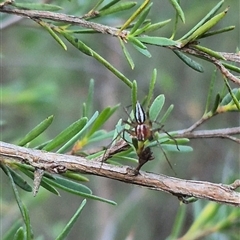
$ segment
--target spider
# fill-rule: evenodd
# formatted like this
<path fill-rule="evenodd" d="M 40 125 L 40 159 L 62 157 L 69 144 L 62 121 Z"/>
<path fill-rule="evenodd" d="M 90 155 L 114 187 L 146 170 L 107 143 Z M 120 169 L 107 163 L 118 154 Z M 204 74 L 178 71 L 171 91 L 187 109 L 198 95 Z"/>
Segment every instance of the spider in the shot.
<path fill-rule="evenodd" d="M 139 159 L 139 164 L 135 170 L 138 173 L 140 169 L 147 161 L 151 160 L 155 159 L 154 158 L 151 151 L 149 147 L 145 147 L 145 142 L 148 141 L 156 140 L 156 141 L 161 149 L 169 165 L 173 171 L 174 171 L 172 166 L 168 159 L 168 158 L 165 152 L 161 146 L 161 145 L 155 136 L 155 133 L 161 130 L 167 134 L 171 139 L 173 139 L 176 144 L 178 150 L 179 150 L 178 145 L 175 139 L 168 133 L 164 130 L 162 125 L 160 128 L 153 129 L 152 125 L 152 121 L 150 120 L 148 112 L 146 114 L 145 112 L 138 100 L 136 103 L 134 114 L 134 120 L 129 121 L 125 121 L 125 123 L 132 127 L 134 129 L 130 130 L 125 129 L 124 131 L 126 131 L 132 136 L 133 136 L 133 144 L 136 149 L 137 154 Z M 128 115 L 129 115 L 127 111 L 126 111 Z M 134 140 L 135 137 L 136 140 Z M 129 117 L 131 120 L 130 116 Z"/>
<path fill-rule="evenodd" d="M 115 139 L 121 134 L 123 134 L 123 139 L 127 142 L 128 142 L 125 138 L 124 133 L 126 132 L 130 135 L 132 136 L 132 142 L 136 150 L 136 152 L 138 156 L 138 165 L 135 170 L 135 174 L 136 176 L 139 172 L 140 168 L 147 162 L 154 159 L 153 154 L 150 148 L 145 146 L 146 145 L 146 141 L 151 141 L 155 139 L 163 152 L 164 155 L 168 163 L 173 171 L 174 171 L 172 166 L 168 159 L 166 154 L 161 145 L 155 136 L 155 133 L 161 130 L 165 132 L 169 137 L 175 141 L 177 148 L 178 148 L 177 142 L 176 141 L 172 136 L 162 129 L 164 127 L 162 126 L 159 128 L 155 129 L 154 130 L 152 126 L 152 122 L 149 118 L 149 116 L 148 111 L 146 114 L 140 103 L 137 100 L 135 107 L 134 116 L 134 120 L 132 120 L 130 115 L 126 109 L 125 110 L 130 120 L 131 121 L 124 121 L 124 123 L 128 124 L 133 129 L 128 129 L 124 128 L 121 132 L 120 131 Z"/>

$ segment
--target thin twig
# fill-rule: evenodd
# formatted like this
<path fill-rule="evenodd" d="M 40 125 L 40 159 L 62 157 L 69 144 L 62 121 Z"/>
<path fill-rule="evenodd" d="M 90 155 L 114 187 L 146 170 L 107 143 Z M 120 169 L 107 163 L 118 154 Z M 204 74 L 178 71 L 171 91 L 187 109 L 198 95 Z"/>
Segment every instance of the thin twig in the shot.
<path fill-rule="evenodd" d="M 236 135 L 240 134 L 240 127 L 235 127 L 231 128 L 228 128 L 212 130 L 205 130 L 189 131 L 189 128 L 177 132 L 174 136 L 174 138 L 187 138 L 191 139 L 204 138 L 226 138 L 231 140 L 239 144 L 240 144 L 240 139 L 230 136 L 232 135 Z"/>
<path fill-rule="evenodd" d="M 185 47 L 180 50 L 182 51 L 195 56 L 197 57 L 201 57 L 210 62 L 214 64 L 220 71 L 220 72 L 230 80 L 235 83 L 239 85 L 240 85 L 240 79 L 232 74 L 229 70 L 227 70 L 219 60 L 207 54 L 196 49 Z"/>
<path fill-rule="evenodd" d="M 141 171 L 139 175 L 135 176 L 132 169 L 125 166 L 118 166 L 102 163 L 98 161 L 84 159 L 86 158 L 60 154 L 25 148 L 2 142 L 0 142 L 0 163 L 5 164 L 12 164 L 15 162 L 19 162 L 27 164 L 39 169 L 43 169 L 46 171 L 60 174 L 67 170 L 100 176 L 120 181 L 145 187 L 155 190 L 168 192 L 180 198 L 194 197 L 231 205 L 240 207 L 240 193 L 234 190 L 232 185 L 217 184 L 203 181 L 185 180 L 158 174 L 149 173 Z"/>

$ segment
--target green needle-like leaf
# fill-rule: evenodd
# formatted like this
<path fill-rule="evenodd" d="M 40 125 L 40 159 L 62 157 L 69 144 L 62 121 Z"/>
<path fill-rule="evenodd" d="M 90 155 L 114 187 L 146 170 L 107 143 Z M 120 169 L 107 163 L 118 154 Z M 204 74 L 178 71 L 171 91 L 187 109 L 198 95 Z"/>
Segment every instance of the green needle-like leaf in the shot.
<path fill-rule="evenodd" d="M 85 126 L 87 122 L 87 118 L 85 117 L 83 117 L 72 124 L 64 130 L 58 135 L 49 143 L 42 149 L 46 151 L 51 151 L 56 148 L 70 140 L 73 136 L 74 136 Z"/>
<path fill-rule="evenodd" d="M 228 11 L 228 8 L 222 12 L 218 14 L 209 20 L 197 29 L 187 38 L 182 41 L 182 46 L 184 46 L 188 43 L 194 41 L 200 37 L 204 34 L 210 29 L 214 26 L 225 16 Z"/>
<path fill-rule="evenodd" d="M 179 43 L 170 39 L 162 37 L 155 37 L 147 36 L 145 37 L 136 37 L 136 39 L 140 41 L 141 43 L 152 44 L 150 45 L 165 46 L 178 46 Z"/>
<path fill-rule="evenodd" d="M 131 92 L 132 101 L 132 107 L 135 108 L 137 101 L 137 97 L 138 99 L 137 94 L 137 89 L 138 91 L 137 86 L 137 82 L 135 79 L 133 82 L 132 93 Z"/>
<path fill-rule="evenodd" d="M 133 68 L 134 70 L 134 63 L 132 58 L 123 41 L 121 38 L 119 38 L 122 49 L 127 60 L 132 70 Z"/>
<path fill-rule="evenodd" d="M 146 7 L 148 4 L 150 0 L 144 0 L 144 1 L 141 5 L 130 17 L 123 25 L 120 30 L 120 32 L 128 27 L 139 15 Z"/>
<path fill-rule="evenodd" d="M 23 227 L 20 227 L 17 231 L 15 235 L 14 236 L 13 240 L 25 240 L 25 229 L 24 231 Z"/>
<path fill-rule="evenodd" d="M 39 10 L 46 11 L 56 11 L 61 10 L 63 9 L 59 6 L 50 4 L 32 3 L 17 3 L 13 1 L 11 4 L 12 5 L 18 8 L 26 9 L 31 10 L 37 10 L 41 11 Z"/>
<path fill-rule="evenodd" d="M 28 192 L 32 192 L 32 188 L 20 175 L 10 168 L 7 166 L 2 165 L 4 164 L 0 164 L 0 166 L 7 176 L 9 171 L 15 184 L 19 187 Z M 6 170 L 7 168 L 9 170 L 7 172 Z"/>
<path fill-rule="evenodd" d="M 135 37 L 131 35 L 128 35 L 127 40 L 128 40 L 135 45 L 140 48 L 144 50 L 148 48 L 140 41 Z"/>
<path fill-rule="evenodd" d="M 74 146 L 72 145 L 77 142 L 81 137 L 82 136 L 83 136 L 86 131 L 93 123 L 97 118 L 99 115 L 98 111 L 96 111 L 86 124 L 79 132 L 68 141 L 60 148 L 57 151 L 57 153 L 64 153 L 70 146 Z"/>
<path fill-rule="evenodd" d="M 74 224 L 77 220 L 84 207 L 86 204 L 86 199 L 84 199 L 81 204 L 79 208 L 78 208 L 76 212 L 65 227 L 60 234 L 56 239 L 57 240 L 65 240 L 67 236 L 71 230 Z"/>
<path fill-rule="evenodd" d="M 130 32 L 131 36 L 133 34 L 134 36 L 135 31 L 138 30 L 145 20 L 151 8 L 152 4 L 152 3 L 148 5 L 143 11 L 140 16 L 138 20 L 133 27 Z"/>
<path fill-rule="evenodd" d="M 174 106 L 175 105 L 171 104 L 163 116 L 160 120 L 159 122 L 162 124 L 164 124 L 166 120 L 170 114 L 174 107 Z"/>
<path fill-rule="evenodd" d="M 202 66 L 198 63 L 186 55 L 182 53 L 183 52 L 177 50 L 173 50 L 174 53 L 185 63 L 190 67 L 195 70 L 199 72 L 203 72 L 204 71 Z"/>
<path fill-rule="evenodd" d="M 162 94 L 160 95 L 154 99 L 154 100 L 149 110 L 149 116 L 151 121 L 155 122 L 157 119 L 161 111 L 165 101 L 165 96 Z"/>
<path fill-rule="evenodd" d="M 207 99 L 206 105 L 204 113 L 205 115 L 209 110 L 209 108 L 210 104 L 213 91 L 216 78 L 216 74 L 217 72 L 215 69 L 214 72 L 213 72 L 209 88 Z"/>
<path fill-rule="evenodd" d="M 154 69 L 152 75 L 152 76 L 149 87 L 149 91 L 147 97 L 146 104 L 147 108 L 149 108 L 151 100 L 152 100 L 154 88 L 155 86 L 157 75 L 157 69 Z"/>
<path fill-rule="evenodd" d="M 53 115 L 50 116 L 43 121 L 28 133 L 24 138 L 20 140 L 18 144 L 19 146 L 23 146 L 28 143 L 34 139 L 47 129 L 51 124 L 53 120 Z"/>
<path fill-rule="evenodd" d="M 99 10 L 99 11 L 107 9 L 120 1 L 122 0 L 113 0 L 111 1 Z"/>
<path fill-rule="evenodd" d="M 136 4 L 136 2 L 122 2 L 118 3 L 113 6 L 103 10 L 100 10 L 98 16 L 104 16 L 115 13 L 127 10 L 135 6 Z"/>
<path fill-rule="evenodd" d="M 183 40 L 187 38 L 191 35 L 201 26 L 215 15 L 216 12 L 220 9 L 224 2 L 224 0 L 220 1 L 204 18 L 197 24 L 187 33 L 179 40 Z"/>
<path fill-rule="evenodd" d="M 116 107 L 110 108 L 111 107 L 106 108 L 101 112 L 96 120 L 93 125 L 91 129 L 88 133 L 86 137 L 87 138 L 88 138 L 98 130 L 99 130 L 99 129 L 109 118 L 117 109 L 120 106 L 118 105 L 114 106 Z"/>
<path fill-rule="evenodd" d="M 208 48 L 198 45 L 193 45 L 193 47 L 200 51 L 205 53 L 208 54 L 208 55 L 221 60 L 226 60 L 221 54 Z"/>
<path fill-rule="evenodd" d="M 143 31 L 143 33 L 147 32 L 147 33 L 155 31 L 161 28 L 167 24 L 172 20 L 170 19 L 167 20 L 153 24 L 152 24 Z M 136 34 L 140 34 L 137 32 L 136 30 Z"/>
<path fill-rule="evenodd" d="M 88 178 L 80 174 L 75 173 L 70 171 L 68 171 L 62 174 L 62 175 L 67 178 L 74 180 L 80 181 L 83 182 L 88 182 L 89 180 Z"/>
<path fill-rule="evenodd" d="M 185 22 L 185 18 L 184 13 L 177 0 L 170 0 L 170 1 L 172 5 L 175 9 L 178 15 L 184 24 Z"/>
<path fill-rule="evenodd" d="M 39 20 L 35 20 L 37 23 L 47 30 L 50 34 L 64 50 L 67 50 L 67 48 L 65 44 L 61 39 L 48 24 L 44 22 Z M 55 29 L 56 29 L 56 27 L 52 27 Z"/>
<path fill-rule="evenodd" d="M 69 192 L 73 194 L 82 196 L 82 194 L 92 194 L 92 192 L 89 188 L 82 184 L 74 182 L 70 180 L 62 178 L 57 176 L 55 180 L 44 178 L 44 181 L 50 185 L 61 189 L 67 192 Z"/>
<path fill-rule="evenodd" d="M 115 75 L 121 80 L 129 87 L 131 88 L 132 86 L 132 82 L 119 71 L 115 68 L 107 61 L 97 53 L 81 41 L 78 39 L 67 33 L 63 31 L 59 31 L 71 44 L 85 54 L 93 57 L 107 68 Z"/>
<path fill-rule="evenodd" d="M 92 79 L 90 79 L 88 93 L 86 105 L 86 114 L 83 116 L 87 116 L 85 117 L 90 118 L 92 116 L 93 112 L 93 107 L 94 91 L 94 80 Z"/>
<path fill-rule="evenodd" d="M 20 210 L 22 216 L 26 227 L 26 230 L 27 240 L 32 240 L 33 238 L 33 234 L 32 229 L 30 224 L 29 215 L 27 210 L 25 206 L 22 202 L 21 200 L 15 184 L 13 179 L 11 173 L 7 167 L 3 166 L 2 167 L 5 168 L 5 172 L 6 171 L 11 183 L 16 200 Z"/>
<path fill-rule="evenodd" d="M 137 51 L 138 51 L 145 56 L 149 58 L 151 58 L 151 54 L 150 53 L 147 49 L 143 49 L 134 44 L 133 43 L 133 47 L 137 49 Z"/>
<path fill-rule="evenodd" d="M 208 37 L 222 33 L 230 31 L 235 29 L 235 26 L 228 26 L 230 27 L 226 27 L 221 29 L 210 31 L 207 32 L 200 37 L 198 38 L 200 39 Z"/>
<path fill-rule="evenodd" d="M 50 184 L 63 190 L 67 192 L 69 192 L 76 195 L 81 196 L 92 199 L 97 200 L 108 203 L 114 205 L 116 205 L 116 203 L 110 200 L 106 199 L 93 195 L 92 194 L 90 189 L 85 186 L 81 184 L 76 183 L 69 180 L 63 179 L 59 180 L 59 177 L 56 177 L 57 181 L 54 181 L 46 178 L 45 181 Z"/>

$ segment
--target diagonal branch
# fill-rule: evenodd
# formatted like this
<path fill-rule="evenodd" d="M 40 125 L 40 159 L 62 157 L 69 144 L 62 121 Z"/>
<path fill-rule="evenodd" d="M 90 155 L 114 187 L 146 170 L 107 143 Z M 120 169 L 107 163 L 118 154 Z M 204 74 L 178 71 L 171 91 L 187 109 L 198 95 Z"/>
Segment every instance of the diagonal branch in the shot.
<path fill-rule="evenodd" d="M 37 169 L 43 169 L 48 172 L 61 173 L 67 170 L 100 176 L 116 180 L 149 188 L 154 190 L 167 192 L 176 196 L 180 199 L 191 197 L 194 197 L 231 205 L 240 207 L 240 193 L 234 190 L 240 186 L 238 179 L 231 185 L 217 184 L 203 181 L 185 180 L 171 177 L 160 174 L 156 174 L 140 171 L 139 175 L 135 176 L 131 168 L 124 166 L 116 166 L 99 162 L 100 161 L 88 160 L 82 157 L 59 154 L 37 150 L 25 148 L 2 142 L 0 142 L 0 163 L 7 164 L 18 162 L 24 163 L 32 166 Z"/>
<path fill-rule="evenodd" d="M 45 19 L 53 21 L 61 22 L 74 25 L 78 25 L 82 27 L 95 30 L 97 32 L 105 34 L 109 34 L 116 37 L 121 37 L 125 39 L 130 32 L 126 30 L 121 31 L 117 28 L 112 27 L 93 22 L 85 20 L 83 17 L 78 17 L 61 13 L 57 13 L 48 11 L 41 11 L 33 10 L 19 9 L 11 6 L 11 0 L 10 0 L 0 4 L 0 12 L 17 15 L 33 19 Z M 222 63 L 222 62 L 215 58 L 205 53 L 196 50 L 186 46 L 181 49 L 177 48 L 179 50 L 188 53 L 197 57 L 201 57 L 208 61 L 213 63 L 220 71 L 227 78 L 240 86 L 240 79 L 232 74 Z M 240 55 L 232 53 L 223 53 L 227 60 L 236 62 L 240 62 Z M 1 27 L 7 26 L 4 23 Z M 173 49 L 173 46 L 168 48 Z"/>

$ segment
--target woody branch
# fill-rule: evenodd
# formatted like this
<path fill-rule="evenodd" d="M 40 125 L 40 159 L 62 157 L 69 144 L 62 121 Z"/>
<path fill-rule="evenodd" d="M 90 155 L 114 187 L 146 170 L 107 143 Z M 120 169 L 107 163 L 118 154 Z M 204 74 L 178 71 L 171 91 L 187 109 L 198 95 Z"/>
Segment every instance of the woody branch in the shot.
<path fill-rule="evenodd" d="M 54 153 L 31 149 L 25 148 L 2 142 L 0 142 L 0 163 L 5 164 L 11 164 L 15 162 L 24 163 L 30 165 L 36 169 L 42 169 L 49 172 L 62 173 L 68 170 L 82 173 L 95 175 L 145 187 L 154 190 L 167 192 L 176 196 L 181 200 L 190 197 L 194 197 L 231 205 L 240 207 L 240 193 L 234 190 L 240 186 L 240 180 L 236 180 L 233 184 L 229 185 L 211 183 L 202 181 L 186 180 L 180 179 L 158 174 L 149 173 L 141 171 L 139 175 L 135 176 L 131 168 L 124 166 L 121 167 L 102 163 L 96 160 L 88 160 L 82 157 Z"/>
<path fill-rule="evenodd" d="M 85 20 L 83 17 L 78 17 L 61 13 L 57 13 L 46 11 L 29 10 L 19 9 L 13 7 L 7 2 L 0 4 L 0 12 L 16 15 L 33 19 L 45 19 L 58 22 L 61 22 L 74 25 L 78 25 L 85 28 L 92 29 L 100 33 L 107 34 L 117 37 L 124 37 L 128 35 L 129 31 L 125 30 L 119 32 L 119 29 Z M 218 59 L 196 50 L 185 46 L 183 49 L 177 49 L 195 56 L 204 58 L 208 61 L 213 63 L 220 71 L 224 76 L 236 84 L 240 85 L 240 79 L 232 74 Z M 235 62 L 240 62 L 240 55 L 232 53 L 223 53 L 227 60 Z M 178 48 L 170 46 L 171 49 Z"/>

